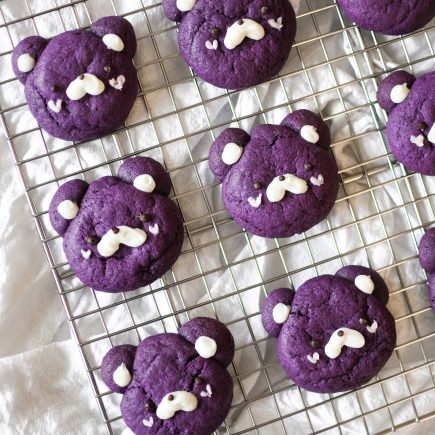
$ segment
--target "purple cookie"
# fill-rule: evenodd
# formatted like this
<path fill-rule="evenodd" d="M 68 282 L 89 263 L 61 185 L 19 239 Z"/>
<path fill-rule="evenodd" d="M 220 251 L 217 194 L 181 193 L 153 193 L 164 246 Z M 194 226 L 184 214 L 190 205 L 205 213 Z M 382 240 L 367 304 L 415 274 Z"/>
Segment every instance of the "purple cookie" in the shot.
<path fill-rule="evenodd" d="M 288 0 L 163 0 L 164 13 L 171 20 L 180 22 L 178 40 L 181 54 L 187 63 L 197 75 L 206 81 L 221 88 L 240 89 L 259 84 L 275 76 L 283 67 L 291 50 L 296 32 L 296 23 L 295 12 Z"/>
<path fill-rule="evenodd" d="M 100 291 L 111 292 L 129 291 L 151 283 L 165 273 L 175 262 L 181 251 L 183 240 L 183 224 L 181 215 L 175 203 L 168 198 L 171 188 L 170 177 L 159 163 L 150 158 L 138 157 L 129 159 L 120 166 L 117 177 L 109 176 L 103 177 L 89 184 L 79 179 L 66 182 L 58 190 L 50 203 L 49 216 L 53 227 L 63 239 L 64 252 L 74 272 L 84 284 Z"/>
<path fill-rule="evenodd" d="M 228 329 L 219 321 L 209 318 L 195 318 L 181 327 L 178 334 L 164 333 L 146 338 L 138 346 L 124 345 L 114 347 L 103 358 L 101 372 L 103 380 L 112 391 L 123 394 L 121 405 L 121 413 L 127 426 L 137 435 L 157 434 L 166 435 L 172 434 L 185 435 L 208 435 L 218 428 L 225 418 L 230 408 L 233 394 L 233 385 L 231 377 L 226 368 L 230 363 L 234 355 L 234 340 Z"/>
<path fill-rule="evenodd" d="M 428 282 L 429 290 L 429 296 L 432 306 L 435 312 L 435 227 L 426 232 L 426 233 L 422 238 L 420 242 L 419 249 L 419 255 L 421 266 L 425 269 L 427 273 L 431 275 Z"/>
<path fill-rule="evenodd" d="M 435 72 L 431 72 L 417 78 L 404 71 L 396 71 L 381 82 L 377 95 L 378 102 L 389 114 L 387 125 L 387 138 L 396 159 L 409 169 L 427 175 L 435 175 Z"/>
<path fill-rule="evenodd" d="M 262 319 L 264 327 L 270 335 L 278 338 L 277 345 L 278 359 L 291 380 L 306 390 L 321 393 L 333 393 L 354 389 L 366 383 L 381 370 L 393 352 L 396 341 L 396 332 L 394 318 L 386 307 L 388 299 L 388 289 L 382 278 L 373 270 L 359 266 L 345 266 L 334 275 L 324 275 L 307 281 L 295 292 L 289 289 L 278 289 L 269 294 L 262 306 Z"/>
<path fill-rule="evenodd" d="M 389 35 L 399 35 L 412 32 L 422 27 L 430 21 L 435 15 L 435 0 L 337 0 L 337 2 L 347 16 L 360 27 L 377 32 Z"/>
<path fill-rule="evenodd" d="M 265 237 L 287 237 L 308 230 L 326 217 L 334 205 L 338 191 L 339 180 L 336 164 L 329 150 L 330 134 L 327 125 L 315 114 L 306 110 L 301 110 L 288 115 L 280 125 L 261 125 L 255 128 L 250 137 L 245 131 L 233 128 L 226 129 L 212 145 L 209 157 L 209 164 L 212 171 L 223 184 L 222 190 L 225 206 L 238 224 L 253 234 Z"/>
<path fill-rule="evenodd" d="M 137 78 L 132 59 L 136 51 L 136 40 L 133 28 L 127 20 L 119 17 L 105 17 L 92 24 L 91 31 L 79 30 L 65 32 L 49 40 L 36 36 L 26 38 L 13 50 L 12 61 L 13 70 L 20 82 L 25 85 L 25 95 L 29 108 L 41 127 L 53 136 L 65 140 L 77 141 L 95 139 L 112 132 L 125 121 L 134 103 L 137 93 Z"/>

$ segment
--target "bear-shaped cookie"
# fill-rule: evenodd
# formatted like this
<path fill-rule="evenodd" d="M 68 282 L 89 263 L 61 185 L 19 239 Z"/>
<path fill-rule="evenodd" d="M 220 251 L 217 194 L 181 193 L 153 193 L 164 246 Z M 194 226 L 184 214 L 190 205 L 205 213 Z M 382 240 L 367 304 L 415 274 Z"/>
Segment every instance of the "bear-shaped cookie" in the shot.
<path fill-rule="evenodd" d="M 298 110 L 287 116 L 280 125 L 261 125 L 256 127 L 250 136 L 241 129 L 229 128 L 222 132 L 212 145 L 209 157 L 209 166 L 216 177 L 223 183 L 222 192 L 225 205 L 229 212 L 237 223 L 251 233 L 265 237 L 287 237 L 308 230 L 326 217 L 334 205 L 338 193 L 339 181 L 336 163 L 329 150 L 330 134 L 327 125 L 315 114 L 307 110 Z"/>
<path fill-rule="evenodd" d="M 382 33 L 388 35 L 399 35 L 412 32 L 422 27 L 430 21 L 435 16 L 435 0 L 337 0 L 337 3 L 348 17 L 359 26 L 368 30 Z"/>
<path fill-rule="evenodd" d="M 52 226 L 63 239 L 63 248 L 67 259 L 72 269 L 84 284 L 97 290 L 107 292 L 129 291 L 151 283 L 165 273 L 175 262 L 181 251 L 183 239 L 183 223 L 181 214 L 175 203 L 168 198 L 171 188 L 171 179 L 162 166 L 151 158 L 135 157 L 127 160 L 119 167 L 118 176 L 105 176 L 94 181 L 89 184 L 80 179 L 68 181 L 59 188 L 52 199 L 49 209 L 49 215 Z"/>
<path fill-rule="evenodd" d="M 128 427 L 137 435 L 157 434 L 206 435 L 213 433 L 224 420 L 230 408 L 233 394 L 233 385 L 231 377 L 226 368 L 230 363 L 234 355 L 234 339 L 225 325 L 213 318 L 197 317 L 187 322 L 180 328 L 178 333 L 163 333 L 145 338 L 137 347 L 132 345 L 121 345 L 114 347 L 104 356 L 101 367 L 102 378 L 111 391 L 123 394 L 121 405 L 121 414 Z"/>
<path fill-rule="evenodd" d="M 430 276 L 428 284 L 429 288 L 429 298 L 434 311 L 435 309 L 435 228 L 430 228 L 425 234 L 422 238 L 420 242 L 419 249 L 419 257 L 421 266 L 423 267 Z"/>
<path fill-rule="evenodd" d="M 25 87 L 25 96 L 30 110 L 41 127 L 53 136 L 64 140 L 79 141 L 99 138 L 113 131 L 125 121 L 134 103 L 137 93 L 137 78 L 132 59 L 136 51 L 136 40 L 133 28 L 128 21 L 120 17 L 105 17 L 95 22 L 89 31 L 85 30 L 68 31 L 48 40 L 38 36 L 29 37 L 21 41 L 13 51 L 12 64 L 14 72 L 19 80 Z"/>
<path fill-rule="evenodd" d="M 334 275 L 324 275 L 308 280 L 294 292 L 290 289 L 282 288 L 272 291 L 262 305 L 262 322 L 268 334 L 277 338 L 277 350 L 279 362 L 291 380 L 301 387 L 309 391 L 321 393 L 333 393 L 357 388 L 367 382 L 380 371 L 393 352 L 396 341 L 395 321 L 386 306 L 389 297 L 388 288 L 380 275 L 371 269 L 359 266 L 345 266 Z"/>
<path fill-rule="evenodd" d="M 178 41 L 181 55 L 196 74 L 204 80 L 218 87 L 232 89 L 240 89 L 256 85 L 268 80 L 277 74 L 285 64 L 293 44 L 296 31 L 296 20 L 294 10 L 288 0 L 163 0 L 164 13 L 170 19 L 179 23 Z"/>
<path fill-rule="evenodd" d="M 377 95 L 378 103 L 388 112 L 387 133 L 388 141 L 395 158 L 408 168 L 426 175 L 435 175 L 435 72 L 430 72 L 417 78 L 405 71 L 397 71 L 390 75 L 381 82 Z"/>

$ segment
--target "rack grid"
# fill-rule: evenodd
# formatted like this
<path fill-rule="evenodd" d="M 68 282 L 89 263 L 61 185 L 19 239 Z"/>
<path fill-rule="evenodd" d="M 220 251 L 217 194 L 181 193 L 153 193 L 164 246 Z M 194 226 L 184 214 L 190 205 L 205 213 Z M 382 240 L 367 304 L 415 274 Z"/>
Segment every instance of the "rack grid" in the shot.
<path fill-rule="evenodd" d="M 427 297 L 426 275 L 418 266 L 418 242 L 424 231 L 435 223 L 435 182 L 432 178 L 409 172 L 393 158 L 385 138 L 386 115 L 376 103 L 376 86 L 385 75 L 402 67 L 418 75 L 434 68 L 435 27 L 433 23 L 405 37 L 388 37 L 361 30 L 346 19 L 333 0 L 296 0 L 298 31 L 290 58 L 280 75 L 267 83 L 242 91 L 219 90 L 195 77 L 179 55 L 176 39 L 177 26 L 163 17 L 161 3 L 150 0 L 44 0 L 6 0 L 0 3 L 0 119 L 43 247 L 108 433 L 117 434 L 125 428 L 119 411 L 120 396 L 108 392 L 98 371 L 102 356 L 113 344 L 136 343 L 150 334 L 176 330 L 183 322 L 198 315 L 211 315 L 226 323 L 236 338 L 236 354 L 230 370 L 234 380 L 234 402 L 220 434 L 385 433 L 435 417 L 435 318 Z M 126 294 L 108 295 L 84 287 L 71 271 L 62 252 L 61 240 L 50 227 L 47 212 L 49 202 L 58 185 L 77 176 L 89 181 L 114 173 L 125 158 L 140 154 L 153 157 L 165 164 L 173 183 L 172 198 L 178 203 L 185 221 L 185 238 L 182 255 L 171 271 L 152 285 Z M 305 392 L 288 380 L 276 361 L 274 340 L 265 336 L 258 309 L 267 292 L 282 285 L 297 288 L 304 280 L 354 262 L 374 266 L 390 284 L 390 308 L 395 316 L 398 332 L 397 348 L 386 367 L 367 385 L 349 393 L 322 395 Z M 287 113 L 303 107 L 319 112 L 332 128 L 332 151 L 338 164 L 341 184 L 336 206 L 325 221 L 304 234 L 287 239 L 267 240 L 252 236 L 235 224 L 223 207 L 218 185 L 207 169 L 207 154 L 212 140 L 229 125 L 250 129 L 259 123 L 278 123 Z M 129 120 L 112 135 L 96 141 L 72 143 L 56 140 L 40 130 L 29 114 L 21 88 L 10 67 L 11 51 L 20 39 L 36 33 L 48 38 L 64 30 L 89 27 L 91 22 L 104 15 L 122 15 L 133 23 L 138 39 L 137 66 L 139 93 Z"/>

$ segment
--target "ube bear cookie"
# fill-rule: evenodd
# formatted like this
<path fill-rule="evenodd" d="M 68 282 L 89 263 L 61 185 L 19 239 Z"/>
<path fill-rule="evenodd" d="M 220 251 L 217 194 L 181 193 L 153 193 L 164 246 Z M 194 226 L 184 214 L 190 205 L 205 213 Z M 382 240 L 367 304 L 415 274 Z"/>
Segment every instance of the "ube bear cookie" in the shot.
<path fill-rule="evenodd" d="M 377 32 L 389 35 L 397 35 L 409 33 L 422 27 L 430 21 L 435 15 L 435 0 L 337 0 L 338 4 L 347 16 L 360 27 Z"/>
<path fill-rule="evenodd" d="M 386 306 L 389 297 L 388 288 L 379 274 L 368 268 L 357 266 L 346 266 L 333 275 L 324 275 L 307 281 L 295 292 L 289 289 L 281 288 L 274 291 L 267 297 L 262 306 L 262 319 L 264 327 L 270 335 L 278 338 L 277 345 L 278 359 L 291 380 L 306 390 L 321 393 L 334 393 L 357 388 L 367 382 L 380 371 L 393 352 L 396 341 L 395 321 Z"/>
<path fill-rule="evenodd" d="M 25 87 L 25 95 L 29 108 L 41 127 L 53 136 L 65 140 L 77 141 L 95 139 L 112 132 L 125 121 L 134 103 L 137 93 L 137 78 L 132 59 L 136 51 L 136 40 L 133 28 L 127 20 L 119 17 L 107 17 L 94 22 L 90 31 L 80 30 L 68 31 L 48 40 L 38 36 L 29 37 L 20 42 L 13 52 L 12 59 L 13 70 L 19 80 Z"/>
<path fill-rule="evenodd" d="M 63 239 L 64 252 L 74 272 L 84 284 L 100 291 L 111 292 L 129 291 L 148 284 L 160 277 L 174 264 L 181 251 L 183 239 L 183 223 L 181 214 L 175 203 L 168 198 L 171 188 L 170 177 L 159 163 L 150 158 L 142 157 L 129 158 L 120 166 L 117 177 L 113 176 L 103 177 L 89 184 L 79 179 L 68 181 L 60 187 L 52 199 L 49 209 L 49 216 L 53 227 Z"/>
<path fill-rule="evenodd" d="M 216 177 L 223 183 L 222 192 L 225 206 L 238 224 L 253 234 L 266 237 L 287 237 L 308 230 L 326 217 L 334 205 L 338 192 L 339 180 L 336 164 L 329 150 L 330 134 L 327 125 L 315 114 L 306 110 L 301 110 L 288 115 L 280 125 L 261 125 L 255 128 L 251 135 L 240 129 L 230 128 L 221 133 L 212 146 L 209 157 L 209 166 Z"/>
<path fill-rule="evenodd" d="M 122 417 L 129 428 L 137 435 L 157 434 L 208 435 L 218 428 L 225 418 L 230 408 L 233 394 L 233 385 L 231 377 L 226 368 L 230 363 L 234 355 L 234 340 L 228 329 L 219 321 L 209 318 L 195 318 L 182 326 L 178 334 L 166 333 L 148 337 L 137 346 L 129 345 L 122 345 L 112 348 L 104 357 L 101 367 L 102 378 L 111 391 L 123 394 L 121 405 Z"/>
<path fill-rule="evenodd" d="M 163 0 L 164 13 L 171 20 L 180 22 L 178 37 L 180 52 L 186 62 L 199 77 L 212 84 L 223 88 L 240 89 L 259 84 L 275 76 L 283 67 L 291 50 L 296 32 L 296 20 L 294 10 L 288 0 Z"/>
<path fill-rule="evenodd" d="M 435 228 L 431 228 L 433 229 L 428 230 L 421 240 L 419 248 L 419 254 L 421 266 L 425 269 L 428 274 L 431 274 L 428 284 L 429 288 L 429 297 L 433 308 L 435 311 Z"/>
<path fill-rule="evenodd" d="M 435 71 L 416 78 L 405 71 L 396 71 L 381 82 L 377 95 L 379 104 L 388 112 L 387 133 L 388 141 L 396 159 L 409 169 L 427 175 L 435 175 Z"/>

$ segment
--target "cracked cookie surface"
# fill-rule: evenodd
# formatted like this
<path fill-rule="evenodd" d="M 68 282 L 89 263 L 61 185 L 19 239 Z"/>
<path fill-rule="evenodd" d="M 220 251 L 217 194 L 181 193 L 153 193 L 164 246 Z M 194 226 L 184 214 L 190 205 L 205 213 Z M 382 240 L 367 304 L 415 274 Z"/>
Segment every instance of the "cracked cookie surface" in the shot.
<path fill-rule="evenodd" d="M 388 290 L 380 275 L 368 268 L 357 266 L 345 266 L 334 275 L 324 275 L 307 281 L 295 291 L 287 289 L 278 289 L 269 294 L 262 307 L 262 315 L 263 325 L 270 335 L 278 338 L 277 345 L 278 359 L 291 380 L 306 390 L 322 393 L 332 393 L 354 389 L 366 383 L 381 370 L 393 352 L 396 341 L 396 333 L 394 319 L 386 307 L 388 300 Z"/>
<path fill-rule="evenodd" d="M 171 183 L 168 175 L 160 164 L 150 158 L 136 157 L 127 160 L 120 168 L 117 177 L 111 176 L 103 177 L 89 184 L 81 180 L 72 180 L 61 186 L 52 199 L 49 211 L 50 219 L 54 228 L 63 238 L 63 246 L 66 257 L 73 270 L 84 284 L 100 291 L 111 292 L 129 291 L 151 283 L 165 273 L 175 262 L 180 253 L 183 240 L 183 225 L 181 215 L 175 203 L 167 197 L 171 188 Z"/>

